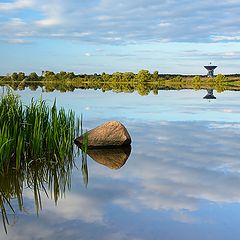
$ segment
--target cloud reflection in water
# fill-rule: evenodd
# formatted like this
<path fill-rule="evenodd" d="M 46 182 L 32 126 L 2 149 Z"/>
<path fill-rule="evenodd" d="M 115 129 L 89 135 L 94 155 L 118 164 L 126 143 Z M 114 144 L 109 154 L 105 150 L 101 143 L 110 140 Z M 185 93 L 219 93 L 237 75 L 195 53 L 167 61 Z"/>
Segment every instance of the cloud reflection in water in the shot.
<path fill-rule="evenodd" d="M 133 141 L 132 152 L 126 164 L 120 169 L 115 171 L 88 159 L 89 181 L 88 190 L 80 185 L 81 180 L 80 169 L 73 174 L 71 193 L 67 192 L 65 199 L 59 200 L 58 206 L 54 207 L 52 201 L 43 198 L 43 212 L 39 218 L 24 215 L 8 234 L 9 239 L 30 239 L 41 232 L 38 239 L 45 238 L 58 239 L 73 239 L 80 236 L 84 239 L 94 238 L 103 239 L 156 239 L 156 236 L 169 239 L 206 239 L 209 233 L 212 239 L 224 239 L 229 238 L 234 239 L 238 228 L 237 224 L 240 217 L 240 193 L 239 189 L 240 183 L 240 163 L 239 159 L 240 153 L 239 143 L 240 137 L 240 128 L 236 127 L 238 123 L 226 124 L 219 122 L 177 122 L 139 123 L 130 121 L 128 125 Z M 224 227 L 231 221 L 232 232 L 226 231 Z M 27 194 L 28 201 L 33 201 L 33 196 Z M 24 232 L 21 229 L 26 223 L 28 227 Z"/>

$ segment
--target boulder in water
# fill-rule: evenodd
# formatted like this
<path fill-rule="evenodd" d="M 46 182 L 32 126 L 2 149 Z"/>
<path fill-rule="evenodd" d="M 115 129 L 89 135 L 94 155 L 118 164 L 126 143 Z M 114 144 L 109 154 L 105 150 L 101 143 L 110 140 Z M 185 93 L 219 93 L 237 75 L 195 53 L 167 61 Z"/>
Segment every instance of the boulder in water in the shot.
<path fill-rule="evenodd" d="M 74 143 L 80 147 L 82 146 L 84 137 L 87 137 L 88 145 L 88 149 L 93 148 L 111 148 L 130 145 L 131 143 L 131 138 L 127 130 L 123 124 L 117 121 L 109 121 L 91 130 L 86 133 L 75 139 Z"/>

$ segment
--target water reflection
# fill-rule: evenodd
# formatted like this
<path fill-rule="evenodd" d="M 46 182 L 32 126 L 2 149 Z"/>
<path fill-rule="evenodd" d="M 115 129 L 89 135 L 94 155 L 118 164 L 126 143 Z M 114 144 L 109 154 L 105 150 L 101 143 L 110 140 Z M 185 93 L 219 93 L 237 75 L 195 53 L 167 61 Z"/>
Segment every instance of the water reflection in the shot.
<path fill-rule="evenodd" d="M 128 146 L 120 148 L 106 149 L 89 149 L 87 152 L 88 155 L 95 161 L 101 164 L 106 166 L 111 169 L 119 169 L 125 164 L 129 157 L 131 152 L 131 145 Z"/>
<path fill-rule="evenodd" d="M 3 226 L 6 233 L 9 232 L 7 228 L 9 224 L 13 224 L 15 222 L 16 206 L 12 206 L 12 200 L 17 200 L 17 207 L 20 212 L 24 211 L 24 188 L 28 189 L 32 192 L 34 200 L 36 215 L 43 209 L 42 198 L 48 198 L 54 200 L 56 206 L 59 199 L 62 199 L 65 194 L 66 189 L 71 190 L 71 185 L 72 171 L 75 164 L 73 160 L 69 161 L 65 161 L 64 165 L 53 161 L 48 162 L 48 161 L 33 163 L 19 171 L 12 169 L 8 169 L 0 175 L 0 206 Z M 88 169 L 87 154 L 94 160 L 95 161 L 112 169 L 119 169 L 125 164 L 131 152 L 131 146 L 126 147 L 110 149 L 91 149 L 86 153 L 81 150 L 78 154 L 81 152 L 81 160 L 82 165 L 81 169 L 84 186 L 87 187 L 89 178 L 88 173 Z M 9 216 L 13 216 L 13 221 L 9 222 Z"/>
<path fill-rule="evenodd" d="M 43 92 L 53 92 L 57 90 L 61 92 L 72 92 L 78 89 L 87 89 L 102 90 L 102 92 L 111 91 L 119 93 L 119 92 L 130 93 L 136 92 L 142 96 L 146 96 L 150 94 L 158 95 L 159 90 L 174 90 L 193 89 L 197 90 L 202 89 L 205 87 L 213 88 L 219 92 L 222 92 L 226 90 L 231 90 L 240 91 L 239 87 L 232 85 L 226 86 L 221 83 L 215 84 L 217 83 L 212 84 L 212 82 L 205 82 L 203 86 L 199 85 L 201 84 L 188 81 L 182 81 L 179 78 L 176 82 L 171 80 L 167 81 L 161 81 L 153 83 L 149 82 L 143 82 L 145 83 L 137 82 L 121 82 L 121 83 L 113 81 L 113 82 L 109 81 L 105 82 L 85 81 L 76 83 L 72 82 L 65 82 L 61 81 L 57 82 L 24 82 L 0 82 L 0 86 L 11 86 L 15 90 L 24 90 L 28 88 L 34 91 L 41 87 Z"/>
<path fill-rule="evenodd" d="M 86 188 L 88 184 L 88 171 L 87 158 L 87 154 L 86 152 L 81 150 L 82 163 L 81 172 L 82 170 L 83 181 Z"/>
<path fill-rule="evenodd" d="M 184 91 L 178 92 L 160 92 L 158 96 L 148 96 L 146 106 L 146 99 L 142 100 L 135 95 L 118 95 L 118 99 L 111 95 L 87 95 L 83 101 L 76 101 L 78 96 L 84 97 L 84 91 L 75 95 L 65 95 L 63 104 L 68 104 L 72 109 L 75 101 L 77 109 L 83 109 L 82 102 L 87 102 L 92 109 L 93 115 L 88 116 L 91 121 L 87 121 L 88 128 L 92 128 L 99 119 L 107 120 L 112 118 L 117 113 L 120 120 L 124 120 L 134 140 L 134 146 L 128 159 L 124 160 L 126 153 L 89 153 L 90 158 L 85 155 L 76 159 L 77 166 L 82 164 L 82 170 L 70 166 L 68 171 L 51 163 L 49 166 L 38 166 L 40 171 L 32 169 L 12 173 L 0 179 L 1 198 L 9 217 L 13 212 L 9 207 L 6 198 L 10 201 L 19 198 L 20 206 L 26 205 L 29 210 L 36 197 L 33 180 L 24 182 L 29 176 L 35 176 L 36 186 L 40 186 L 42 211 L 39 218 L 35 218 L 33 211 L 21 216 L 15 226 L 9 229 L 6 239 L 16 240 L 41 239 L 79 239 L 110 239 L 165 239 L 174 240 L 178 239 L 195 240 L 207 239 L 222 240 L 228 239 L 235 240 L 239 239 L 240 197 L 240 163 L 239 158 L 240 154 L 239 145 L 240 140 L 239 107 L 239 92 L 225 92 L 216 104 L 210 104 L 206 101 L 198 101 L 203 95 L 203 91 L 193 92 Z M 55 188 L 59 185 L 63 185 L 57 192 L 64 188 L 64 180 L 72 171 L 71 192 L 67 191 L 63 199 L 58 198 L 56 208 L 50 196 L 55 194 L 46 177 L 47 173 L 53 176 L 63 172 L 62 180 L 56 177 L 58 183 Z M 124 161 L 128 163 L 119 171 L 114 171 L 109 168 L 121 166 Z M 121 159 L 116 165 L 112 166 L 109 159 Z M 122 114 L 118 111 L 122 105 L 132 107 L 123 109 Z M 4 230 L 0 229 L 0 239 L 4 234 Z M 16 205 L 13 204 L 14 212 L 18 214 Z M 88 188 L 80 187 L 82 181 Z M 188 110 L 183 119 L 181 114 Z M 92 161 L 90 157 L 94 159 L 101 164 Z M 40 183 L 45 187 L 46 194 Z M 100 109 L 98 115 L 95 109 Z M 23 192 L 26 186 L 25 197 Z M 112 156 L 121 156 L 116 158 Z"/>
<path fill-rule="evenodd" d="M 86 150 L 87 149 L 81 149 L 82 146 L 79 146 L 79 151 L 81 151 L 82 164 L 82 168 L 81 168 L 83 180 L 85 187 L 87 187 L 89 179 L 88 172 L 88 167 L 87 156 L 90 156 L 91 158 L 92 159 L 98 163 L 108 167 L 108 168 L 113 169 L 119 169 L 125 164 L 129 157 L 131 152 L 131 145 L 127 145 L 127 146 L 112 148 L 105 148 L 101 149 L 101 148 L 94 149 L 90 149 Z"/>
<path fill-rule="evenodd" d="M 212 99 L 216 99 L 216 98 L 213 94 L 213 89 L 209 89 L 208 91 L 207 89 L 207 95 L 206 95 L 202 98 L 206 99 L 210 99 L 208 100 Z"/>
<path fill-rule="evenodd" d="M 10 224 L 8 216 L 13 214 L 15 216 L 16 209 L 13 208 L 12 204 L 12 200 L 17 199 L 17 207 L 20 212 L 24 210 L 24 206 L 23 195 L 24 189 L 26 188 L 32 191 L 34 198 L 35 208 L 37 216 L 42 208 L 42 195 L 45 195 L 49 198 L 53 199 L 56 205 L 57 205 L 58 200 L 64 196 L 66 189 L 70 189 L 71 183 L 71 175 L 74 164 L 73 159 L 69 160 L 66 160 L 63 164 L 55 161 L 46 161 L 32 162 L 29 166 L 24 167 L 17 171 L 11 168 L 9 169 L 4 169 L 3 173 L 0 174 L 0 206 L 2 217 L 2 222 L 6 233 L 7 231 L 7 225 Z"/>

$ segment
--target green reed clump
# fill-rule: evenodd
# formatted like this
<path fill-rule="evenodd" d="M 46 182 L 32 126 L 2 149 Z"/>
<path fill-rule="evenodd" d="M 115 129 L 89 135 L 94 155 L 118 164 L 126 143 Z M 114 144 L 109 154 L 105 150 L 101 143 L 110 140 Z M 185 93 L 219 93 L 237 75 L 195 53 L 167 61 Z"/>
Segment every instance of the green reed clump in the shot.
<path fill-rule="evenodd" d="M 29 106 L 24 106 L 18 97 L 13 94 L 9 89 L 7 93 L 0 98 L 0 170 L 2 170 L 11 167 L 19 170 L 23 165 L 30 164 L 35 161 L 53 161 L 59 163 L 63 163 L 65 160 L 73 157 L 73 153 L 74 147 L 73 143 L 74 137 L 79 134 L 80 120 L 75 118 L 75 114 L 71 110 L 67 112 L 62 108 L 58 111 L 56 107 L 56 101 L 51 108 L 41 99 L 37 101 L 32 100 Z"/>

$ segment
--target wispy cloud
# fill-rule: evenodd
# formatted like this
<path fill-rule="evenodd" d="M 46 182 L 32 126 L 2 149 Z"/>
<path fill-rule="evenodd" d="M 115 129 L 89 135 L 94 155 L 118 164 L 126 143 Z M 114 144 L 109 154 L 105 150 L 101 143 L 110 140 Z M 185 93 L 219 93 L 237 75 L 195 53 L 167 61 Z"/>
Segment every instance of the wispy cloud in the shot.
<path fill-rule="evenodd" d="M 143 42 L 208 42 L 231 41 L 240 41 L 239 34 L 239 26 L 240 18 L 239 13 L 240 5 L 239 1 L 233 1 L 217 2 L 212 0 L 206 1 L 192 1 L 188 0 L 182 1 L 173 0 L 171 1 L 141 0 L 137 2 L 133 2 L 125 0 L 97 0 L 89 2 L 72 0 L 67 2 L 62 0 L 56 1 L 18 0 L 14 2 L 6 2 L 0 4 L 0 11 L 7 13 L 14 10 L 15 14 L 14 17 L 19 18 L 18 14 L 18 10 L 34 13 L 38 13 L 38 20 L 27 21 L 27 28 L 32 32 L 34 37 L 52 37 L 54 32 L 56 37 L 63 38 L 84 40 L 92 42 L 103 43 L 119 44 Z M 6 19 L 1 24 L 9 24 L 10 19 Z M 6 34 L 12 35 L 12 31 L 10 27 Z M 21 29 L 15 29 L 15 34 L 19 33 Z M 56 31 L 60 31 L 61 35 L 56 36 Z M 85 35 L 80 33 L 91 33 Z"/>
<path fill-rule="evenodd" d="M 0 12 L 7 11 L 5 12 L 9 11 L 12 11 L 22 9 L 29 8 L 33 6 L 35 1 L 33 0 L 17 0 L 13 2 L 8 2 L 0 3 Z"/>

